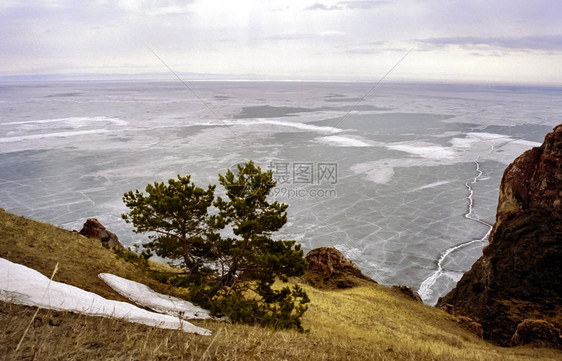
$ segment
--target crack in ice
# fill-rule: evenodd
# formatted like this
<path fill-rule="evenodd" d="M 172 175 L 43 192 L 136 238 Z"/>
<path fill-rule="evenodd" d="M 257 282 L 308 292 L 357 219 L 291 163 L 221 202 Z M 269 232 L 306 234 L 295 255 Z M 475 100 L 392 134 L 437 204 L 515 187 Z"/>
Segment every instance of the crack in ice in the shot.
<path fill-rule="evenodd" d="M 443 261 L 453 252 L 464 247 L 475 243 L 484 242 L 487 240 L 492 230 L 492 225 L 473 215 L 474 198 L 473 200 L 474 192 L 472 186 L 482 179 L 483 171 L 480 169 L 479 156 L 474 161 L 476 168 L 477 174 L 472 181 L 464 183 L 468 191 L 467 201 L 468 199 L 468 210 L 464 217 L 468 219 L 479 223 L 488 227 L 488 232 L 481 238 L 464 242 L 449 248 L 443 252 L 442 252 L 437 261 L 437 270 L 421 283 L 418 292 L 421 298 L 425 301 L 433 294 L 432 286 L 434 286 L 438 279 L 445 275 L 443 272 Z"/>

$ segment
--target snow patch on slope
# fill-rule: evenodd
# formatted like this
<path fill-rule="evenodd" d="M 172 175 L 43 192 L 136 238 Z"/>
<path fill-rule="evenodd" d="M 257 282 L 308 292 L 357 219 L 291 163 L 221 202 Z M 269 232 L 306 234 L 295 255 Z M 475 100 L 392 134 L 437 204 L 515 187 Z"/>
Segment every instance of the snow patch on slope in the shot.
<path fill-rule="evenodd" d="M 211 317 L 208 311 L 187 301 L 174 297 L 158 293 L 147 286 L 140 283 L 122 278 L 118 276 L 106 273 L 103 273 L 98 276 L 112 288 L 121 295 L 141 306 L 149 308 L 155 311 L 177 317 L 188 319 L 210 319 Z"/>
<path fill-rule="evenodd" d="M 11 262 L 0 257 L 0 301 L 62 311 L 71 311 L 90 316 L 96 316 L 121 319 L 154 327 L 169 329 L 181 329 L 186 332 L 196 333 L 202 335 L 210 335 L 211 331 L 196 326 L 177 317 L 170 316 L 144 310 L 125 302 L 108 300 L 98 295 L 64 283 L 53 281 L 38 272 L 23 265 Z"/>

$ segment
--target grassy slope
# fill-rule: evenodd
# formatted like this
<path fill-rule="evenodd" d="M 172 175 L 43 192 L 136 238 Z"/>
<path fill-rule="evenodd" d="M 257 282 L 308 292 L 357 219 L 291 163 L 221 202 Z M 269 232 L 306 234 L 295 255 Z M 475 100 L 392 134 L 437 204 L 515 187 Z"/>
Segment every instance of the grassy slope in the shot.
<path fill-rule="evenodd" d="M 511 360 L 562 359 L 562 353 L 554 350 L 523 348 L 506 349 L 490 345 L 456 325 L 449 315 L 439 310 L 410 301 L 379 285 L 366 286 L 342 291 L 322 291 L 303 285 L 312 300 L 302 323 L 311 331 L 305 335 L 287 331 L 275 332 L 257 327 L 208 321 L 194 321 L 198 325 L 212 329 L 217 337 L 203 337 L 172 330 L 162 330 L 116 320 L 88 317 L 69 313 L 42 310 L 24 340 L 22 348 L 16 353 L 16 347 L 35 310 L 28 307 L 0 303 L 0 359 L 7 360 L 23 359 L 60 360 L 77 359 L 200 360 L 204 354 L 206 360 L 374 360 Z M 61 264 L 54 280 L 78 286 L 111 299 L 123 299 L 97 278 L 99 272 L 108 272 L 145 283 L 163 292 L 166 288 L 147 278 L 132 265 L 116 259 L 112 252 L 102 247 L 98 242 L 86 239 L 78 234 L 9 214 L 0 209 L 0 256 L 28 266 L 50 276 L 57 262 Z"/>

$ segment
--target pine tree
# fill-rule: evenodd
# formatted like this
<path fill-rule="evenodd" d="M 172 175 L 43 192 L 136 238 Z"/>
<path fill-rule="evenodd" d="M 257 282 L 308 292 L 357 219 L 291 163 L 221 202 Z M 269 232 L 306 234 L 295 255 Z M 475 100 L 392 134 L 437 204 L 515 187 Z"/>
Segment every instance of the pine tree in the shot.
<path fill-rule="evenodd" d="M 209 186 L 207 190 L 195 186 L 188 176 L 168 180 L 168 184 L 162 183 L 148 184 L 145 190 L 146 195 L 138 190 L 125 193 L 123 199 L 130 212 L 121 216 L 128 222 L 133 224 L 137 233 L 149 232 L 151 240 L 144 247 L 162 257 L 173 259 L 181 259 L 188 272 L 175 283 L 189 289 L 192 300 L 200 303 L 218 314 L 226 315 L 233 322 L 255 323 L 275 328 L 294 328 L 302 331 L 301 318 L 307 308 L 308 296 L 299 286 L 287 287 L 273 287 L 277 279 L 286 282 L 289 277 L 302 275 L 307 265 L 300 247 L 295 241 L 275 240 L 271 236 L 287 222 L 287 205 L 277 202 L 269 202 L 267 198 L 275 185 L 271 171 L 264 172 L 251 161 L 237 168 L 238 175 L 229 170 L 225 175 L 219 175 L 219 182 L 225 189 L 228 199 L 214 198 L 215 186 Z M 223 238 L 219 233 L 227 224 L 235 236 Z M 209 215 L 209 209 L 216 206 L 215 214 Z"/>
<path fill-rule="evenodd" d="M 237 176 L 229 169 L 225 175 L 219 175 L 219 182 L 225 189 L 229 201 L 225 201 L 219 197 L 215 203 L 222 217 L 231 225 L 233 234 L 239 237 L 223 240 L 222 250 L 229 256 L 224 267 L 228 271 L 222 276 L 225 284 L 230 285 L 239 280 L 247 280 L 263 278 L 267 273 L 268 277 L 301 275 L 304 271 L 305 264 L 300 246 L 293 241 L 276 241 L 271 238 L 272 234 L 282 228 L 287 222 L 287 205 L 276 201 L 271 204 L 266 198 L 276 185 L 271 171 L 264 172 L 251 161 L 242 166 L 238 166 Z"/>
<path fill-rule="evenodd" d="M 303 252 L 295 241 L 277 240 L 272 239 L 272 234 L 282 228 L 287 221 L 287 205 L 276 201 L 271 203 L 266 199 L 276 185 L 271 171 L 264 172 L 251 161 L 239 167 L 237 176 L 229 169 L 225 175 L 219 175 L 219 182 L 225 188 L 228 200 L 224 200 L 219 197 L 215 203 L 221 216 L 231 225 L 234 237 L 221 240 L 219 246 L 223 271 L 219 279 L 224 294 L 222 309 L 231 319 L 271 326 L 275 328 L 295 328 L 302 330 L 300 323 L 301 315 L 306 311 L 309 300 L 305 292 L 299 287 L 276 289 L 272 288 L 277 277 L 285 282 L 289 276 L 302 276 L 307 265 L 303 257 Z M 253 300 L 246 297 L 248 291 L 254 292 Z"/>
<path fill-rule="evenodd" d="M 146 186 L 146 195 L 138 190 L 125 193 L 123 199 L 130 212 L 122 215 L 126 222 L 134 225 L 136 234 L 148 232 L 151 241 L 143 246 L 160 256 L 174 260 L 179 259 L 183 260 L 185 268 L 192 272 L 196 272 L 212 255 L 211 244 L 216 241 L 219 237 L 217 232 L 225 226 L 224 222 L 219 215 L 209 215 L 208 210 L 214 200 L 215 186 L 209 186 L 207 190 L 198 187 L 191 181 L 189 176 L 182 177 L 178 175 L 176 180 L 172 179 L 168 180 L 168 184 L 155 182 Z"/>

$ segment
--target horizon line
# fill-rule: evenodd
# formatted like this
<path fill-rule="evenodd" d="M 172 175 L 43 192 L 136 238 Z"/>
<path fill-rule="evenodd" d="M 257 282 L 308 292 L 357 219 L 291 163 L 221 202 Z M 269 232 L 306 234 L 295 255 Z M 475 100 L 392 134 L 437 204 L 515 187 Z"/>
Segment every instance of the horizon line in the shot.
<path fill-rule="evenodd" d="M 32 74 L 0 75 L 0 82 L 38 82 L 91 81 L 149 81 L 172 82 L 178 80 L 170 78 L 166 72 L 152 72 L 148 73 L 99 73 L 67 74 L 62 73 Z M 178 72 L 179 75 L 186 78 L 181 80 L 192 82 L 250 82 L 309 83 L 373 83 L 376 78 L 363 80 L 352 77 L 346 79 L 332 78 L 283 78 L 271 75 L 247 74 L 226 74 L 206 73 Z M 436 84 L 469 85 L 510 86 L 530 86 L 554 88 L 562 88 L 562 83 L 553 83 L 521 81 L 481 80 L 422 78 L 408 78 L 403 77 L 396 79 L 391 79 L 383 82 L 389 84 Z"/>

